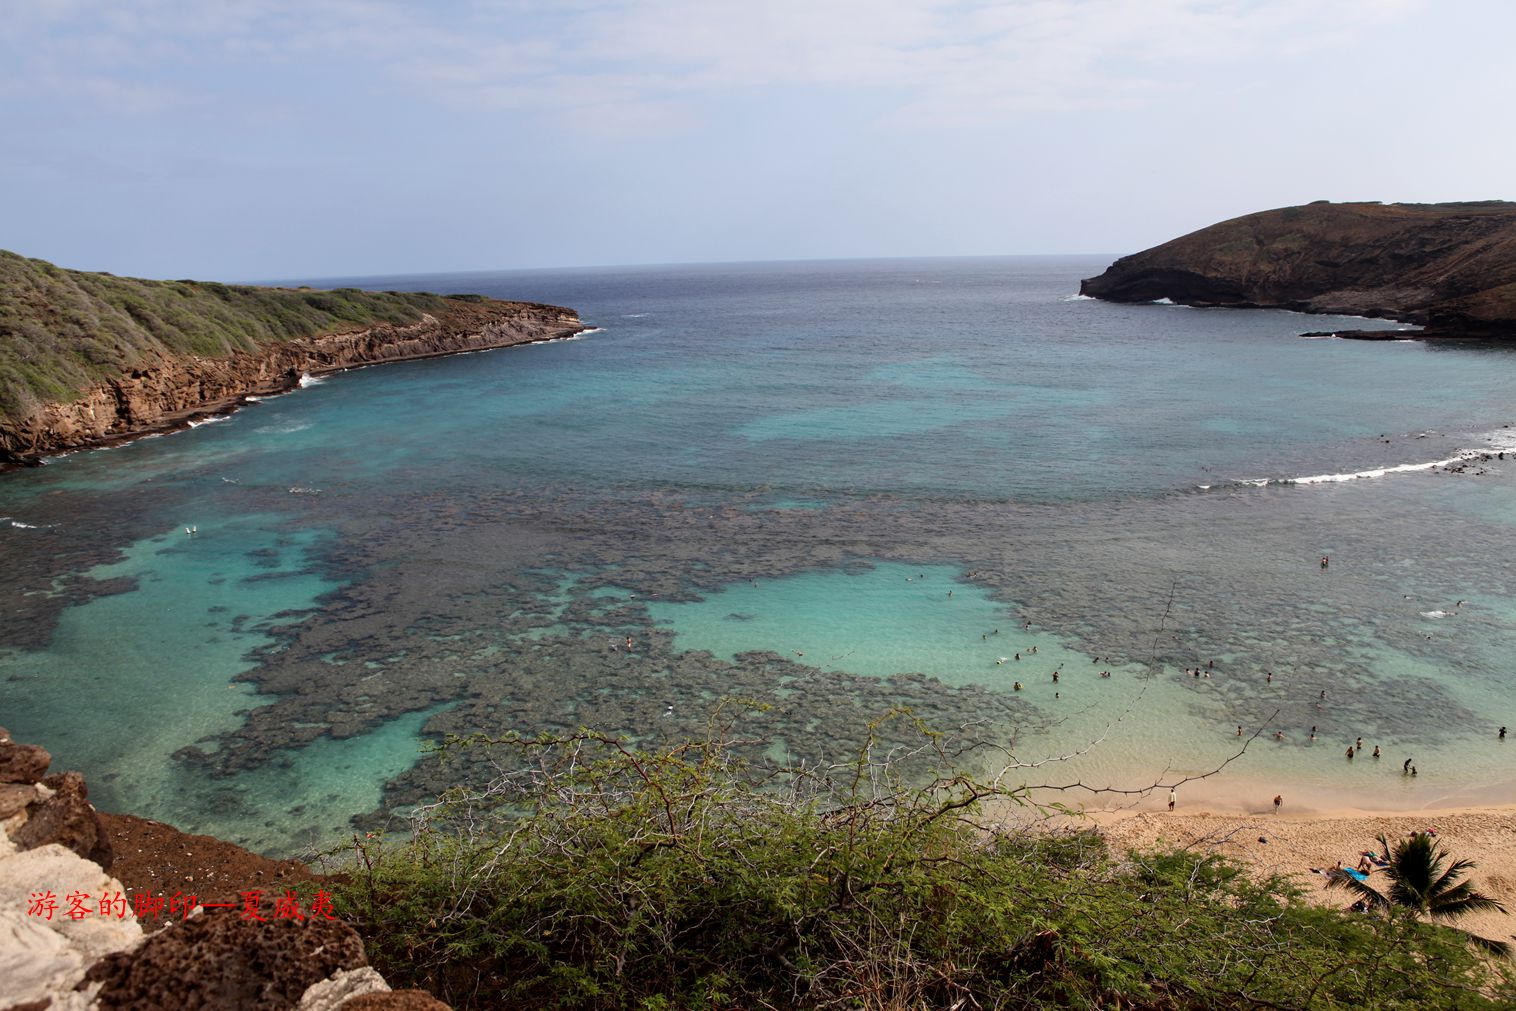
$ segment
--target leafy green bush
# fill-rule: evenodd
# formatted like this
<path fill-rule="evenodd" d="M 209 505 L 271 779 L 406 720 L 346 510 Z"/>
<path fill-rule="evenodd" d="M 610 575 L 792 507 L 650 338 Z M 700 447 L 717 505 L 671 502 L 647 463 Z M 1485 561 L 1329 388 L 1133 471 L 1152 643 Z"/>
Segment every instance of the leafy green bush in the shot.
<path fill-rule="evenodd" d="M 481 748 L 495 758 L 500 776 L 482 790 L 457 789 L 418 814 L 408 839 L 357 838 L 338 906 L 365 936 L 371 959 L 394 985 L 422 986 L 461 1008 L 524 1007 L 605 1009 L 744 1008 L 1495 1008 L 1512 995 L 1501 966 L 1484 962 L 1458 941 L 1408 924 L 1311 908 L 1279 880 L 1259 885 L 1224 860 L 1179 852 L 1114 857 L 1092 832 L 1007 831 L 989 810 L 1023 799 L 954 773 L 910 784 L 872 746 L 846 767 L 771 769 L 741 760 L 731 711 L 720 712 L 705 740 L 643 750 L 592 731 L 538 740 L 476 738 L 446 742 L 440 759 Z M 921 729 L 922 748 L 946 757 L 939 739 Z"/>

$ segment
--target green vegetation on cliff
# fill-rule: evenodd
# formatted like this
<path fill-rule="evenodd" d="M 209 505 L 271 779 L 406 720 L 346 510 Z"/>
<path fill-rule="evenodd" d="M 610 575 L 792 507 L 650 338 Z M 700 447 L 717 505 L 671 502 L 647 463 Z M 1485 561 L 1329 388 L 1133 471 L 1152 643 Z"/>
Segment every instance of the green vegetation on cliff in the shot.
<path fill-rule="evenodd" d="M 1002 815 L 1025 797 L 957 773 L 922 783 L 900 778 L 899 750 L 886 757 L 869 749 L 849 766 L 762 771 L 737 757 L 733 718 L 703 741 L 640 749 L 592 731 L 537 741 L 454 741 L 442 750 L 485 749 L 502 774 L 484 790 L 458 790 L 421 814 L 410 840 L 356 839 L 357 865 L 341 888 L 339 910 L 364 935 L 371 960 L 393 985 L 425 987 L 461 1009 L 516 1007 L 666 1011 L 701 1008 L 1017 1009 L 1490 1008 L 1514 1006 L 1505 962 L 1486 960 L 1462 935 L 1403 916 L 1347 914 L 1308 905 L 1283 881 L 1253 882 L 1237 865 L 1190 851 L 1112 854 L 1092 832 L 1007 831 Z M 924 732 L 914 759 L 952 760 L 940 738 Z"/>
<path fill-rule="evenodd" d="M 72 270 L 0 250 L 0 419 L 22 416 L 43 403 L 71 401 L 95 382 L 176 356 L 226 357 L 236 352 L 252 352 L 299 337 L 380 324 L 409 324 L 449 303 L 444 297 L 432 294 L 272 288 L 191 281 L 150 281 Z"/>

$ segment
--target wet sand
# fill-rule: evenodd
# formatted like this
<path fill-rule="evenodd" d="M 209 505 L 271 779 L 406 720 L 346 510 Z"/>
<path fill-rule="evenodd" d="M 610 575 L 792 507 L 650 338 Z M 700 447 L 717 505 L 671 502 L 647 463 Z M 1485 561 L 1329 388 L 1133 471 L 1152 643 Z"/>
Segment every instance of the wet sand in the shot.
<path fill-rule="evenodd" d="M 1117 851 L 1161 844 L 1224 855 L 1248 864 L 1259 877 L 1277 873 L 1301 885 L 1309 901 L 1344 908 L 1354 900 L 1347 890 L 1325 888 L 1325 878 L 1311 872 L 1310 868 L 1354 867 L 1363 850 L 1379 851 L 1378 836 L 1383 833 L 1391 843 L 1413 831 L 1433 830 L 1451 859 L 1470 859 L 1476 865 L 1467 877 L 1481 891 L 1505 905 L 1508 912 L 1471 914 L 1459 926 L 1491 938 L 1509 940 L 1516 932 L 1516 806 L 1427 810 L 1411 813 L 1378 814 L 1349 810 L 1292 811 L 1288 797 L 1277 815 L 1266 802 L 1264 810 L 1222 813 L 1203 805 L 1185 803 L 1182 796 L 1174 812 L 1165 811 L 1167 792 L 1156 793 L 1142 803 L 1160 810 L 1129 810 L 1091 812 L 1088 817 Z M 1387 888 L 1387 879 L 1377 871 L 1367 881 L 1376 888 Z"/>

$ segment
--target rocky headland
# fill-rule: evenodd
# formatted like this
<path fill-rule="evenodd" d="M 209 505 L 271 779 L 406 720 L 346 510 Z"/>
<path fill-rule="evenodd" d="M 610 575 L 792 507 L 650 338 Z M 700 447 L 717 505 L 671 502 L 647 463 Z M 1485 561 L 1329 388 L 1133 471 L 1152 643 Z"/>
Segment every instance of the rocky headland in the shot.
<path fill-rule="evenodd" d="M 1161 300 L 1202 307 L 1280 308 L 1312 313 L 1353 315 L 1401 321 L 1422 326 L 1421 337 L 1516 339 L 1516 203 L 1499 201 L 1429 204 L 1318 203 L 1259 212 L 1218 223 L 1115 261 L 1102 275 L 1081 281 L 1081 294 L 1116 302 L 1134 303 Z"/>
<path fill-rule="evenodd" d="M 503 347 L 571 336 L 585 329 L 573 310 L 555 306 L 490 299 L 475 295 L 266 288 L 188 281 L 147 281 L 67 270 L 0 250 L 0 466 L 35 463 L 46 455 L 172 429 L 258 396 L 287 391 L 303 378 L 366 365 Z"/>

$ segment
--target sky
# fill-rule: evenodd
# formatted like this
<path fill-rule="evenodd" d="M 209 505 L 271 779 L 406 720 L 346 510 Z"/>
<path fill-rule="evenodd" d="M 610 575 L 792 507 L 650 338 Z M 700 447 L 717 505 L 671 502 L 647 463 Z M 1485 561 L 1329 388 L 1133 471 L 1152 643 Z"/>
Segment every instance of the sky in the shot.
<path fill-rule="evenodd" d="M 135 276 L 235 280 L 623 264 L 865 257 L 1132 252 L 1237 214 L 1320 199 L 1410 201 L 1516 198 L 1515 62 L 1516 4 L 1503 0 L 236 0 L 0 0 L 0 247 L 67 266 Z"/>

